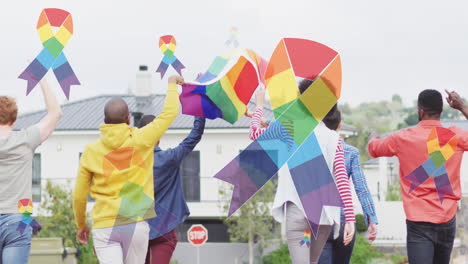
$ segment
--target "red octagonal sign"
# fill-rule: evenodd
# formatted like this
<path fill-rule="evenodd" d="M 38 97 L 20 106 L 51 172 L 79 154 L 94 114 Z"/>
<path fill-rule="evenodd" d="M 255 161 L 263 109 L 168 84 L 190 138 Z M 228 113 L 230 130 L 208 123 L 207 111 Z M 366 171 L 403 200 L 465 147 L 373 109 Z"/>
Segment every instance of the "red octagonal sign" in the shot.
<path fill-rule="evenodd" d="M 204 244 L 205 244 L 208 239 L 208 231 L 203 225 L 195 224 L 197 225 L 193 225 L 188 229 L 187 234 L 188 241 L 193 245 L 196 246 L 200 246 Z"/>

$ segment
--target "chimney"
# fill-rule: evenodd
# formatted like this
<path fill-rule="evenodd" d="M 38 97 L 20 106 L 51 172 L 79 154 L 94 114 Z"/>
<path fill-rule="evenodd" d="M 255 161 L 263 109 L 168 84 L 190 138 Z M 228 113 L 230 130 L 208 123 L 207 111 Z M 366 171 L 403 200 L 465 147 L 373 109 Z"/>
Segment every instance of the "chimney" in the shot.
<path fill-rule="evenodd" d="M 135 98 L 135 109 L 131 109 L 133 110 L 131 114 L 133 118 L 133 126 L 136 126 L 145 112 L 143 112 L 147 105 L 151 105 L 151 100 L 152 100 L 150 96 L 152 91 L 152 74 L 148 71 L 148 67 L 145 65 L 140 65 L 139 70 L 136 75 L 136 84 L 134 92 Z"/>
<path fill-rule="evenodd" d="M 148 71 L 148 67 L 145 65 L 140 65 L 136 77 L 136 85 L 134 93 L 135 96 L 140 97 L 145 97 L 151 95 L 152 91 L 152 74 Z"/>

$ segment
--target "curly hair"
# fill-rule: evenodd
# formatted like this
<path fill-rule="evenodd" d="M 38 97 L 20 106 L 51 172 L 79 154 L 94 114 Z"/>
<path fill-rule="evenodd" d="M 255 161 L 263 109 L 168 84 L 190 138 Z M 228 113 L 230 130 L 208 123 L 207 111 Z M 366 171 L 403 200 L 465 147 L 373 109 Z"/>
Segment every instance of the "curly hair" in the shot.
<path fill-rule="evenodd" d="M 0 96 L 0 125 L 10 125 L 14 123 L 16 121 L 18 112 L 16 101 L 14 98 L 7 96 Z"/>

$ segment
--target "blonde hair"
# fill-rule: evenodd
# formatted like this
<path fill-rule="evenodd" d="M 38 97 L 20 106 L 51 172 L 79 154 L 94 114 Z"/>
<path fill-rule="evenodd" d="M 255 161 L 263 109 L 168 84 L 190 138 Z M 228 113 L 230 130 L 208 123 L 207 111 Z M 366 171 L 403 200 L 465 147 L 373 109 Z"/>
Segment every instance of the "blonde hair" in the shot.
<path fill-rule="evenodd" d="M 14 123 L 16 121 L 18 112 L 18 108 L 15 99 L 11 97 L 7 96 L 0 96 L 0 125 L 10 125 Z"/>

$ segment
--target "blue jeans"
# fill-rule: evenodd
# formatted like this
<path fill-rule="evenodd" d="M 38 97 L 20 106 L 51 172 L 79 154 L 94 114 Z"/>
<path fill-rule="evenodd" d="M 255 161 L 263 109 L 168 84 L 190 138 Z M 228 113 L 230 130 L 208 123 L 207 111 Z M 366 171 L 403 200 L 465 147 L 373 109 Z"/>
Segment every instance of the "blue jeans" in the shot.
<path fill-rule="evenodd" d="M 17 230 L 18 226 L 22 219 L 22 214 L 0 214 L 0 264 L 27 264 L 28 262 L 30 251 L 32 235 L 32 228 L 28 225 L 22 234 Z"/>
<path fill-rule="evenodd" d="M 356 237 L 356 232 L 350 244 L 346 246 L 343 244 L 345 220 L 344 216 L 342 216 L 340 226 L 339 234 L 337 239 L 334 239 L 333 231 L 331 232 L 326 244 L 325 245 L 322 252 L 318 264 L 349 264 L 353 250 L 354 245 Z"/>
<path fill-rule="evenodd" d="M 428 264 L 449 264 L 452 250 L 456 233 L 456 220 L 455 217 L 447 223 L 438 224 L 423 222 L 415 222 L 407 220 L 407 243 L 408 259 L 410 264 L 417 264 L 421 263 Z"/>

